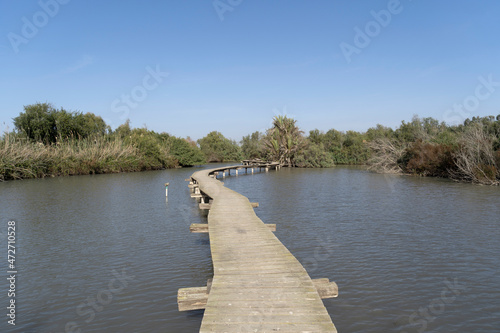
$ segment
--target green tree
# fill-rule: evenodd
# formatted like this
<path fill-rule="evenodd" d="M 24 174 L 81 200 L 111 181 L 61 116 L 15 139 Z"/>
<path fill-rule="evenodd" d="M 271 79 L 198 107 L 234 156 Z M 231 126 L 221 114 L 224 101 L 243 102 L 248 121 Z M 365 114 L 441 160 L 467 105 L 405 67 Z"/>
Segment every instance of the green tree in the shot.
<path fill-rule="evenodd" d="M 48 103 L 38 103 L 31 105 L 25 106 L 23 111 L 18 117 L 14 118 L 14 124 L 18 133 L 24 133 L 28 139 L 49 144 L 57 142 L 59 140 L 64 140 L 74 138 L 78 139 L 104 135 L 109 129 L 102 118 L 92 113 L 69 112 L 62 108 L 58 110 Z"/>
<path fill-rule="evenodd" d="M 177 159 L 179 166 L 190 166 L 199 165 L 205 163 L 205 157 L 199 148 L 190 144 L 189 141 L 184 139 L 175 137 L 170 137 L 170 153 Z"/>
<path fill-rule="evenodd" d="M 377 139 L 388 138 L 392 138 L 394 133 L 393 129 L 388 127 L 386 127 L 380 124 L 377 124 L 376 127 L 369 128 L 366 133 L 367 140 L 369 141 L 373 141 Z"/>
<path fill-rule="evenodd" d="M 414 142 L 419 139 L 426 141 L 427 137 L 424 132 L 421 121 L 419 117 L 415 115 L 412 119 L 412 121 L 408 122 L 402 121 L 400 126 L 395 132 L 395 137 L 402 142 L 406 143 L 410 143 Z"/>
<path fill-rule="evenodd" d="M 311 143 L 319 147 L 329 153 L 329 157 L 333 158 L 334 163 L 339 164 L 361 164 L 366 162 L 369 154 L 369 150 L 366 144 L 366 136 L 365 134 L 353 131 L 348 131 L 345 133 L 332 129 L 324 133 L 316 129 L 311 131 L 310 131 L 308 139 Z M 317 147 L 313 149 L 317 150 Z"/>
<path fill-rule="evenodd" d="M 83 114 L 83 118 L 81 121 L 81 135 L 84 137 L 89 137 L 95 135 L 101 136 L 106 134 L 111 131 L 110 126 L 106 124 L 102 117 L 98 116 L 90 112 L 86 112 L 88 113 Z"/>
<path fill-rule="evenodd" d="M 264 149 L 263 136 L 260 132 L 257 131 L 253 133 L 243 137 L 241 141 L 241 147 L 243 158 L 248 159 L 265 158 L 265 153 Z"/>
<path fill-rule="evenodd" d="M 345 139 L 345 134 L 339 131 L 334 129 L 330 129 L 325 133 L 324 144 L 326 149 L 331 152 L 341 151 L 343 148 L 344 143 Z"/>
<path fill-rule="evenodd" d="M 334 166 L 334 162 L 332 158 L 331 154 L 326 151 L 322 143 L 318 144 L 309 141 L 304 149 L 300 152 L 296 158 L 296 166 L 300 167 L 313 168 L 326 168 Z"/>
<path fill-rule="evenodd" d="M 309 142 L 316 145 L 325 144 L 326 139 L 326 135 L 321 131 L 317 129 L 313 129 L 315 130 L 310 130 L 308 138 Z"/>
<path fill-rule="evenodd" d="M 367 147 L 365 136 L 361 133 L 354 131 L 347 131 L 345 135 L 344 147 L 343 147 L 345 154 L 347 157 L 347 164 L 361 164 L 366 163 L 370 155 L 368 145 Z"/>
<path fill-rule="evenodd" d="M 24 106 L 24 112 L 21 112 L 19 116 L 14 118 L 13 121 L 17 131 L 24 134 L 29 139 L 32 141 L 37 141 L 47 143 L 55 142 L 57 137 L 54 114 L 56 111 L 50 103 L 38 103 L 36 104 Z"/>
<path fill-rule="evenodd" d="M 128 118 L 124 123 L 115 129 L 114 134 L 115 135 L 121 138 L 129 137 L 131 134 L 130 120 Z"/>
<path fill-rule="evenodd" d="M 401 125 L 395 132 L 395 137 L 403 142 L 407 143 L 411 143 L 417 141 L 417 140 L 430 141 L 432 140 L 441 133 L 446 130 L 446 126 L 444 122 L 440 123 L 435 119 L 430 117 L 424 118 L 420 118 L 416 115 L 414 115 L 411 122 L 402 121 Z"/>
<path fill-rule="evenodd" d="M 198 143 L 202 152 L 205 156 L 208 162 L 216 162 L 239 161 L 242 159 L 241 150 L 239 146 L 234 141 L 224 137 L 221 133 L 216 131 L 212 131 L 203 138 L 198 140 Z"/>

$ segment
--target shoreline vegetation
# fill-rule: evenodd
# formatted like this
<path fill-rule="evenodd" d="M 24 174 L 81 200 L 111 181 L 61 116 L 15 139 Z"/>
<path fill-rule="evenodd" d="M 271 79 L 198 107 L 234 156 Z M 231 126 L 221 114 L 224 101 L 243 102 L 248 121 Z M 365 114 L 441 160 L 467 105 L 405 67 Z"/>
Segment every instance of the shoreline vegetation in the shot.
<path fill-rule="evenodd" d="M 403 121 L 396 130 L 379 124 L 363 132 L 349 131 L 343 132 L 332 129 L 326 132 L 311 130 L 307 135 L 298 128 L 296 120 L 283 116 L 273 117 L 273 126 L 264 133 L 255 132 L 244 137 L 239 143 L 225 137 L 215 130 L 196 142 L 188 138 L 180 138 L 164 133 L 159 133 L 143 128 L 131 128 L 128 120 L 113 131 L 99 116 L 92 113 L 71 112 L 63 109 L 56 109 L 49 103 L 38 103 L 26 106 L 14 121 L 15 130 L 3 134 L 0 138 L 0 181 L 20 179 L 76 175 L 140 171 L 193 166 L 213 162 L 228 162 L 259 158 L 265 160 L 278 161 L 282 166 L 313 168 L 323 168 L 338 165 L 367 165 L 370 170 L 377 172 L 439 177 L 487 185 L 500 185 L 500 115 L 467 119 L 460 125 L 448 125 L 435 119 L 414 117 L 410 122 Z"/>

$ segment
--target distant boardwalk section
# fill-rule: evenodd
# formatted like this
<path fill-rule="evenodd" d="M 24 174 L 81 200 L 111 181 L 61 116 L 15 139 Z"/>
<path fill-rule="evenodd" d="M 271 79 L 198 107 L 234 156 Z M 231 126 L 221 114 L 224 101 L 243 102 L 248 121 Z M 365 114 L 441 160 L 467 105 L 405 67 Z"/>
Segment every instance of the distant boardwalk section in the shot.
<path fill-rule="evenodd" d="M 189 180 L 193 192 L 191 196 L 200 200 L 200 209 L 209 209 L 208 224 L 196 224 L 191 226 L 191 232 L 208 232 L 215 275 L 207 283 L 206 287 L 180 289 L 178 293 L 179 310 L 206 309 L 199 332 L 337 332 L 335 327 L 321 299 L 334 297 L 338 295 L 337 285 L 325 278 L 312 280 L 304 268 L 273 233 L 277 226 L 273 224 L 266 225 L 255 214 L 254 207 L 258 207 L 258 203 L 252 203 L 244 196 L 226 187 L 216 177 L 223 178 L 233 173 L 244 172 L 279 170 L 279 164 L 244 160 L 243 165 L 205 170 L 194 173 Z"/>

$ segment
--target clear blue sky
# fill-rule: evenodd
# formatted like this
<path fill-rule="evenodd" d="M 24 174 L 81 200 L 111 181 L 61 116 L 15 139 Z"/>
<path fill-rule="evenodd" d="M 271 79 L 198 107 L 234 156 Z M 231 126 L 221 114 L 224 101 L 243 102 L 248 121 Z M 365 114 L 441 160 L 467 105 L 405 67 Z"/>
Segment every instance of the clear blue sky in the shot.
<path fill-rule="evenodd" d="M 492 0 L 477 1 L 387 0 L 342 1 L 336 0 L 245 0 L 139 1 L 51 0 L 33 1 L 1 0 L 0 5 L 0 129 L 12 128 L 12 119 L 22 111 L 24 105 L 40 102 L 48 102 L 71 111 L 94 112 L 115 128 L 130 117 L 132 127 L 142 127 L 183 137 L 201 138 L 214 129 L 235 140 L 252 132 L 268 128 L 273 115 L 284 114 L 294 117 L 305 132 L 315 128 L 364 131 L 378 123 L 396 128 L 402 120 L 410 120 L 414 114 L 452 123 L 469 116 L 497 115 L 500 111 L 500 2 Z M 452 111 L 453 105 L 468 107 L 461 111 Z"/>

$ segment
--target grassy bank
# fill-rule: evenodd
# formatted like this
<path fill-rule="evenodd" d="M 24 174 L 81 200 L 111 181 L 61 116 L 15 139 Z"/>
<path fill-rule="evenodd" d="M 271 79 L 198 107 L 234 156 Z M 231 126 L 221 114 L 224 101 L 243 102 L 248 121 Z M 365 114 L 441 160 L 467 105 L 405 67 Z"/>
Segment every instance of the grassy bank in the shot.
<path fill-rule="evenodd" d="M 79 175 L 139 171 L 165 168 L 178 166 L 173 158 L 168 159 L 168 152 L 164 150 L 165 158 L 164 162 L 157 159 L 146 156 L 139 149 L 119 138 L 106 138 L 102 137 L 93 139 L 73 140 L 66 141 L 53 145 L 47 145 L 31 142 L 7 135 L 0 142 L 0 180 L 35 178 L 51 176 Z"/>

